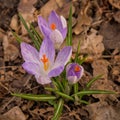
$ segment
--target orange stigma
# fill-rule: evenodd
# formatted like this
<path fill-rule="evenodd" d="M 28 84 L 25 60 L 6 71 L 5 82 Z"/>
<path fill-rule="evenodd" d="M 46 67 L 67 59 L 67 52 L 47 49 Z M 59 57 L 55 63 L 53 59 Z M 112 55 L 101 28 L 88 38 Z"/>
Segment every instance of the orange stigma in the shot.
<path fill-rule="evenodd" d="M 43 62 L 45 72 L 48 68 L 49 66 L 49 60 L 44 53 L 41 59 L 42 63 Z"/>
<path fill-rule="evenodd" d="M 77 64 L 74 69 L 75 72 L 79 72 L 80 70 L 80 68 Z"/>
<path fill-rule="evenodd" d="M 56 24 L 54 23 L 53 22 L 50 26 L 51 29 L 54 30 L 56 29 Z"/>

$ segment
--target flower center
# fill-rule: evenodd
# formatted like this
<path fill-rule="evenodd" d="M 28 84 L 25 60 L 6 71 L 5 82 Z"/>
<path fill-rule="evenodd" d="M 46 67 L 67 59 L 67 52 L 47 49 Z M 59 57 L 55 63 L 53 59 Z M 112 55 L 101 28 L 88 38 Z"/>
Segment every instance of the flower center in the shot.
<path fill-rule="evenodd" d="M 49 60 L 44 53 L 41 59 L 41 61 L 42 61 L 44 66 L 44 70 L 47 71 L 49 66 Z"/>
<path fill-rule="evenodd" d="M 54 30 L 56 29 L 56 24 L 54 23 L 53 22 L 50 26 L 51 29 Z"/>
<path fill-rule="evenodd" d="M 77 64 L 74 68 L 75 73 L 76 72 L 79 72 L 80 70 L 80 68 Z"/>

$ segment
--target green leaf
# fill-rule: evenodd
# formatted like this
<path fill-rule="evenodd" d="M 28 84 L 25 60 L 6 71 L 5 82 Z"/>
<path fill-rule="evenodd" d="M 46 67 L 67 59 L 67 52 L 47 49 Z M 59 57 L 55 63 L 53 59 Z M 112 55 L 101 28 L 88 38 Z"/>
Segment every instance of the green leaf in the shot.
<path fill-rule="evenodd" d="M 74 98 L 64 93 L 57 91 L 53 91 L 60 96 L 69 100 L 74 101 Z"/>
<path fill-rule="evenodd" d="M 53 116 L 52 120 L 59 120 L 60 115 L 61 115 L 64 103 L 63 99 L 59 99 L 58 104 L 55 110 L 54 116 Z"/>
<path fill-rule="evenodd" d="M 116 94 L 116 92 L 104 90 L 83 90 L 85 91 L 81 91 L 76 93 L 71 96 L 73 96 L 77 95 L 79 96 L 83 95 L 81 96 L 85 95 L 98 94 Z"/>
<path fill-rule="evenodd" d="M 46 88 L 44 89 L 52 92 L 56 91 L 56 89 L 48 87 L 44 87 Z"/>
<path fill-rule="evenodd" d="M 52 88 L 45 87 L 45 90 L 47 90 L 55 93 L 62 97 L 67 99 L 70 100 L 74 101 L 74 98 L 66 94 Z"/>
<path fill-rule="evenodd" d="M 89 89 L 93 83 L 97 80 L 103 76 L 101 75 L 99 75 L 95 77 L 88 82 L 86 86 L 86 89 Z"/>
<path fill-rule="evenodd" d="M 28 33 L 29 33 L 29 35 L 31 38 L 37 50 L 39 50 L 39 45 L 37 41 L 34 36 L 34 35 L 31 31 L 26 22 L 20 13 L 19 14 L 20 19 Z"/>
<path fill-rule="evenodd" d="M 70 8 L 69 15 L 68 26 L 68 30 L 67 43 L 68 46 L 72 46 L 72 4 Z"/>
<path fill-rule="evenodd" d="M 22 41 L 22 40 L 17 33 L 12 31 L 12 33 L 18 42 L 21 43 Z"/>
<path fill-rule="evenodd" d="M 78 92 L 78 83 L 75 83 L 74 86 L 74 94 Z M 76 95 L 73 97 L 75 98 L 75 102 L 78 102 L 79 100 L 78 96 Z"/>
<path fill-rule="evenodd" d="M 55 100 L 49 100 L 48 103 L 53 106 L 56 107 L 57 105 Z"/>
<path fill-rule="evenodd" d="M 18 97 L 19 97 L 30 100 L 39 101 L 44 101 L 55 100 L 57 98 L 55 96 L 47 95 L 43 95 L 45 94 L 41 95 L 27 94 L 26 94 L 12 93 L 11 95 Z"/>
<path fill-rule="evenodd" d="M 80 100 L 81 103 L 88 105 L 90 103 L 84 100 Z"/>
<path fill-rule="evenodd" d="M 78 83 L 75 83 L 74 86 L 74 93 L 77 93 L 78 91 Z"/>
<path fill-rule="evenodd" d="M 52 81 L 55 87 L 56 87 L 58 91 L 64 92 L 64 88 L 62 84 L 61 85 L 61 81 L 55 78 L 54 77 Z"/>
<path fill-rule="evenodd" d="M 40 46 L 42 42 L 42 38 L 41 37 L 34 27 L 32 26 L 34 25 L 30 24 L 30 27 L 32 31 L 38 42 L 39 46 Z"/>

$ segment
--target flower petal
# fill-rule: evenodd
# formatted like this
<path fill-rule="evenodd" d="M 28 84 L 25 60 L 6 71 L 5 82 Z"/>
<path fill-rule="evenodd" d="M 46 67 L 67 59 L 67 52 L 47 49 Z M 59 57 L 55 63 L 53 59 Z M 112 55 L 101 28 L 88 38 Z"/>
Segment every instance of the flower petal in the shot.
<path fill-rule="evenodd" d="M 46 56 L 52 64 L 54 61 L 55 55 L 55 51 L 53 43 L 50 39 L 47 38 L 43 40 L 40 50 L 39 55 L 40 59 L 44 56 L 42 55 L 46 55 Z"/>
<path fill-rule="evenodd" d="M 38 76 L 36 75 L 35 77 L 38 83 L 43 85 L 48 84 L 52 82 L 49 77 L 45 76 Z"/>
<path fill-rule="evenodd" d="M 59 76 L 64 69 L 64 66 L 59 66 L 59 67 L 52 69 L 48 74 L 49 77 L 54 77 Z"/>
<path fill-rule="evenodd" d="M 78 82 L 80 80 L 76 77 L 78 76 L 70 76 L 66 79 L 68 79 L 69 84 L 74 84 Z"/>
<path fill-rule="evenodd" d="M 20 46 L 21 46 L 21 53 L 23 57 L 26 62 L 31 62 L 38 63 L 39 61 L 39 54 L 37 50 L 35 48 L 28 44 L 24 42 L 22 42 Z"/>
<path fill-rule="evenodd" d="M 39 16 L 38 17 L 38 25 L 41 30 L 41 26 L 45 26 L 48 27 L 48 23 L 47 22 L 43 17 Z"/>
<path fill-rule="evenodd" d="M 41 25 L 41 31 L 44 36 L 45 37 L 49 37 L 50 33 L 52 32 L 48 27 Z"/>
<path fill-rule="evenodd" d="M 69 60 L 72 54 L 72 47 L 70 46 L 66 46 L 68 47 L 65 47 L 59 52 L 55 61 L 55 63 L 53 67 L 56 68 L 60 66 L 62 66 L 66 65 L 66 64 Z"/>
<path fill-rule="evenodd" d="M 60 17 L 62 24 L 63 30 L 62 28 L 61 32 L 64 40 L 66 38 L 67 32 L 67 24 L 66 19 L 62 16 L 60 16 Z"/>
<path fill-rule="evenodd" d="M 41 31 L 44 36 L 49 36 L 49 35 L 51 31 L 49 28 L 47 21 L 42 17 L 40 16 L 38 16 L 38 25 Z"/>
<path fill-rule="evenodd" d="M 64 39 L 63 38 L 62 34 L 56 29 L 56 31 L 55 29 L 52 33 L 51 31 L 50 38 L 52 41 L 56 49 L 60 48 L 61 44 L 62 44 Z"/>
<path fill-rule="evenodd" d="M 61 30 L 62 30 L 62 23 L 60 18 L 56 13 L 55 11 L 51 11 L 50 16 L 49 14 L 48 23 L 50 27 L 52 23 L 53 25 L 53 23 L 56 24 L 56 29 Z"/>
<path fill-rule="evenodd" d="M 63 28 L 67 28 L 67 24 L 66 19 L 62 16 L 60 16 L 61 22 L 62 22 L 62 26 Z"/>
<path fill-rule="evenodd" d="M 22 65 L 22 66 L 29 74 L 36 75 L 40 75 L 40 66 L 38 64 L 30 62 L 24 62 Z"/>
<path fill-rule="evenodd" d="M 61 30 L 61 33 L 63 37 L 63 41 L 66 37 L 67 33 L 67 28 L 65 28 Z"/>

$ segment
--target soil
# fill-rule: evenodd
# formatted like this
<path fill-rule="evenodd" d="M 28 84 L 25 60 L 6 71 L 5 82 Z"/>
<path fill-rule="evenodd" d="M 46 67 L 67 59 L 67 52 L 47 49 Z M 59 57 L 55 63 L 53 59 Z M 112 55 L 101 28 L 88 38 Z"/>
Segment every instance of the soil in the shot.
<path fill-rule="evenodd" d="M 42 94 L 46 92 L 43 86 L 37 83 L 34 76 L 28 74 L 22 67 L 23 60 L 21 56 L 19 43 L 16 40 L 11 31 L 15 31 L 25 42 L 33 44 L 27 32 L 23 26 L 17 14 L 20 13 L 29 24 L 31 22 L 41 35 L 37 23 L 37 16 L 41 15 L 46 18 L 47 18 L 51 10 L 55 10 L 59 15 L 63 15 L 67 21 L 69 16 L 69 10 L 72 2 L 72 15 L 73 51 L 73 58 L 78 44 L 81 39 L 81 46 L 79 56 L 80 58 L 89 55 L 83 64 L 85 71 L 83 78 L 79 81 L 79 85 L 84 88 L 87 82 L 92 78 L 98 75 L 103 74 L 103 76 L 92 85 L 91 89 L 108 90 L 114 91 L 119 94 L 103 95 L 104 94 L 86 96 L 86 100 L 91 103 L 88 105 L 83 104 L 77 105 L 71 102 L 66 102 L 64 105 L 64 109 L 60 120 L 120 120 L 120 32 L 120 1 L 118 0 L 54 0 L 0 0 L 0 120 L 50 120 L 54 114 L 54 110 L 52 106 L 44 102 L 40 102 L 30 101 L 23 99 L 17 97 L 11 96 L 10 92 L 25 93 Z"/>

